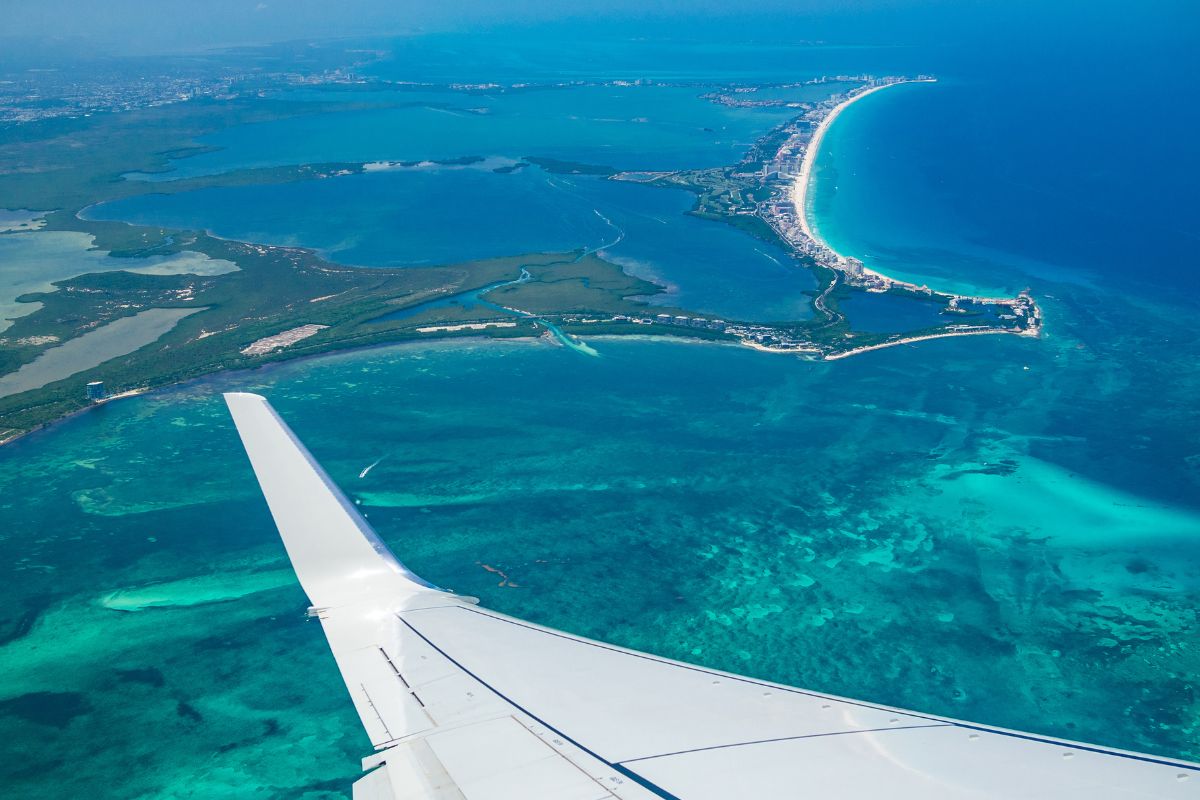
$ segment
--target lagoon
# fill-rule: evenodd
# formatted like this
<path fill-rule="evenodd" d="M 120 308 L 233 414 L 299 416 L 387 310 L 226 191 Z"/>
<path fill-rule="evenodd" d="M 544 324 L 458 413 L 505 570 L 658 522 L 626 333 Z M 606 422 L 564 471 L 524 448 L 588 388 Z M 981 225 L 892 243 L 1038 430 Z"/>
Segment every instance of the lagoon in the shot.
<path fill-rule="evenodd" d="M 203 309 L 189 308 L 149 309 L 128 317 L 123 317 L 48 349 L 13 372 L 0 376 L 0 398 L 39 388 L 97 366 L 109 360 L 135 351 L 153 342 L 169 331 L 182 319 Z"/>
<path fill-rule="evenodd" d="M 297 184 L 208 189 L 171 195 L 144 195 L 89 208 L 88 217 L 180 228 L 203 228 L 236 240 L 313 247 L 332 260 L 360 266 L 413 266 L 533 252 L 595 250 L 632 273 L 667 288 L 650 302 L 752 321 L 796 320 L 810 317 L 809 297 L 803 293 L 816 286 L 812 275 L 786 251 L 725 225 L 687 215 L 695 200 L 691 193 L 585 176 L 552 174 L 533 166 L 502 174 L 479 164 L 462 167 L 433 165 L 420 169 L 397 169 Z"/>
<path fill-rule="evenodd" d="M 173 162 L 174 171 L 154 176 L 159 179 L 210 174 L 244 168 L 331 161 L 417 161 L 493 155 L 511 157 L 535 156 L 605 165 L 619 169 L 664 169 L 715 166 L 736 161 L 749 144 L 791 114 L 787 109 L 744 109 L 723 107 L 701 98 L 705 87 L 600 85 L 467 92 L 446 90 L 439 95 L 412 98 L 408 92 L 374 93 L 368 98 L 382 108 L 306 115 L 278 121 L 242 125 L 201 139 L 201 144 L 219 149 Z M 348 102 L 360 99 L 356 93 L 327 92 L 324 99 Z"/>
<path fill-rule="evenodd" d="M 55 282 L 90 273 L 122 270 L 141 274 L 164 275 L 217 275 L 235 271 L 238 267 L 231 262 L 188 251 L 173 254 L 135 258 L 115 258 L 105 251 L 94 249 L 93 237 L 82 233 L 66 231 L 39 231 L 35 232 L 0 235 L 0 333 L 11 326 L 13 320 L 41 308 L 41 303 L 18 302 L 17 298 L 25 294 L 53 291 Z"/>

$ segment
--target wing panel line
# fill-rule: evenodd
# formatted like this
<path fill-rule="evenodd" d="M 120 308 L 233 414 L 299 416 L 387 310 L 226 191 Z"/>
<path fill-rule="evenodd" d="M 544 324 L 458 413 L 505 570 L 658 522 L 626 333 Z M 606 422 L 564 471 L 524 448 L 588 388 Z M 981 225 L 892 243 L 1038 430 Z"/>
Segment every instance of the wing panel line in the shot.
<path fill-rule="evenodd" d="M 1071 749 L 1177 768 L 1200 773 L 1200 764 L 1191 764 L 1132 753 L 1106 749 L 1101 747 L 1065 740 L 1059 740 L 1011 731 L 986 727 L 958 721 L 951 721 L 951 725 L 961 728 L 1044 744 L 1054 745 Z"/>
<path fill-rule="evenodd" d="M 510 698 L 443 650 L 402 617 L 397 614 L 397 619 L 431 647 L 458 668 L 502 699 L 546 728 L 615 771 L 623 775 L 664 800 L 683 800 L 621 764 L 612 762 L 582 744 L 564 732 L 528 710 Z"/>
<path fill-rule="evenodd" d="M 882 728 L 839 731 L 825 733 L 780 737 L 752 741 L 736 742 L 639 757 L 625 760 L 619 763 L 626 764 L 693 753 L 789 741 L 837 736 L 850 735 L 940 727 L 956 727 L 950 723 L 901 726 Z"/>
<path fill-rule="evenodd" d="M 894 708 L 847 699 L 768 682 L 671 660 L 594 641 L 488 613 L 476 607 L 442 606 L 451 607 L 478 614 L 491 619 L 551 636 L 636 658 L 746 684 L 819 699 L 823 699 L 872 710 L 894 713 L 902 713 L 906 716 L 942 724 L 959 724 L 949 720 Z"/>
<path fill-rule="evenodd" d="M 370 707 L 383 729 L 388 738 L 388 741 L 394 741 L 397 737 L 393 736 L 387 724 L 371 696 L 367 690 L 365 684 L 360 683 L 359 687 L 365 697 Z"/>
<path fill-rule="evenodd" d="M 674 661 L 589 640 L 489 613 L 477 607 L 451 606 L 460 610 L 480 615 L 491 619 L 551 636 L 645 660 L 766 688 L 880 711 L 900 713 L 910 717 L 928 720 L 936 725 L 909 727 L 935 727 L 948 725 L 970 730 L 1104 755 L 1200 772 L 1200 765 L 1149 756 L 1091 745 L 984 726 L 947 718 L 934 717 L 910 711 L 867 703 L 757 680 Z"/>

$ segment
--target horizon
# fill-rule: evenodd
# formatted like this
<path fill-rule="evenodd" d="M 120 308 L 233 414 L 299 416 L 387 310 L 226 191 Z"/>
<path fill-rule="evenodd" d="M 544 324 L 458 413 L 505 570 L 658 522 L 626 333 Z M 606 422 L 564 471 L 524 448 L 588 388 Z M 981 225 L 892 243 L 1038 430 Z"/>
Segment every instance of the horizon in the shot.
<path fill-rule="evenodd" d="M 705 0 L 698 3 L 617 1 L 562 8 L 540 0 L 495 5 L 481 0 L 461 0 L 451 3 L 419 3 L 399 9 L 378 0 L 356 0 L 335 12 L 316 0 L 300 0 L 289 4 L 227 0 L 201 7 L 178 0 L 149 4 L 141 0 L 118 0 L 98 8 L 75 8 L 71 0 L 51 0 L 10 19 L 0 39 L 11 58 L 197 55 L 242 47 L 266 46 L 292 42 L 380 39 L 447 33 L 503 33 L 589 23 L 592 33 L 673 38 L 663 26 L 684 25 L 683 35 L 711 26 L 723 35 L 767 41 L 799 41 L 841 44 L 896 44 L 897 37 L 912 45 L 948 44 L 956 41 L 993 40 L 1018 33 L 1056 38 L 1069 29 L 1072 41 L 1090 40 L 1115 46 L 1126 40 L 1155 41 L 1169 47 L 1188 43 L 1189 22 L 1200 20 L 1197 8 L 1176 0 L 1159 0 L 1131 15 L 1126 3 L 1113 0 L 1090 4 L 1081 15 L 1073 3 L 1009 2 L 997 0 L 965 6 L 953 0 L 860 0 L 849 5 L 832 0 L 808 0 L 800 5 L 772 0 L 758 0 L 749 8 L 730 9 L 726 3 Z"/>

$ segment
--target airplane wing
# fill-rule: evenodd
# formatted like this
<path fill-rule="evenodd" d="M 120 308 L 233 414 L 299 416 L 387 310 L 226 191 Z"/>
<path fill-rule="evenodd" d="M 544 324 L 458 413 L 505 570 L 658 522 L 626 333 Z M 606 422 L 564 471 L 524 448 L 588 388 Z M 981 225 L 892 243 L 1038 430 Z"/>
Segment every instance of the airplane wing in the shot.
<path fill-rule="evenodd" d="M 1200 765 L 1021 733 L 846 699 L 712 670 L 573 636 L 478 607 L 475 600 L 440 590 L 411 573 L 396 559 L 262 396 L 237 393 L 224 395 L 292 563 L 319 619 L 375 753 L 364 760 L 365 775 L 353 785 L 354 800 L 587 800 L 777 798 L 1020 798 L 1024 800 L 1200 798 Z"/>

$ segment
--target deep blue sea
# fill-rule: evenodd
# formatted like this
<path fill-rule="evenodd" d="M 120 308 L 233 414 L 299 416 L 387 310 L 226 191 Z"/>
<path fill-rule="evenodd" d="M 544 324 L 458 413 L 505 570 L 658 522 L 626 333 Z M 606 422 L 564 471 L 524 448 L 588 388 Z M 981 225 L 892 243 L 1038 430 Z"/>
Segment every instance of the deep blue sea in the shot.
<path fill-rule="evenodd" d="M 597 359 L 546 342 L 460 342 L 375 349 L 216 378 L 110 405 L 0 449 L 0 544 L 10 621 L 0 632 L 0 736 L 16 744 L 0 772 L 19 795 L 82 792 L 109 798 L 344 797 L 368 745 L 288 566 L 217 392 L 262 390 L 416 572 L 505 612 L 634 648 L 839 694 L 1105 745 L 1199 760 L 1200 368 L 1196 104 L 1190 102 L 1195 12 L 1165 3 L 1125 14 L 1102 2 L 1094 18 L 1015 4 L 997 21 L 981 10 L 846 20 L 807 15 L 788 25 L 615 28 L 564 24 L 542 30 L 405 37 L 373 72 L 388 79 L 444 82 L 651 78 L 683 82 L 785 81 L 835 73 L 934 73 L 939 82 L 886 90 L 852 106 L 830 130 L 818 163 L 815 223 L 834 244 L 882 269 L 942 288 L 1034 292 L 1048 319 L 1043 338 L 971 337 L 898 347 L 823 365 L 726 346 L 592 339 Z M 310 245 L 347 264 L 404 265 L 567 247 L 602 247 L 606 256 L 669 287 L 668 301 L 761 320 L 802 314 L 811 279 L 777 251 L 722 225 L 687 216 L 686 194 L 544 171 L 428 168 L 295 185 L 148 196 L 92 210 L 105 217 L 211 229 L 223 236 Z M 723 163 L 778 118 L 705 106 L 694 89 L 608 92 L 562 88 L 521 95 L 415 96 L 413 108 L 270 123 L 271 148 L 253 125 L 213 136 L 223 150 L 177 163 L 179 175 L 306 160 L 553 156 L 618 167 L 667 169 Z M 865 330 L 894 330 L 923 322 L 927 306 L 864 296 L 846 301 L 848 317 Z"/>
<path fill-rule="evenodd" d="M 1035 279 L 1133 290 L 1153 299 L 1178 301 L 1193 307 L 1200 299 L 1196 246 L 1200 238 L 1200 198 L 1192 182 L 1198 168 L 1196 148 L 1184 144 L 1200 118 L 1183 78 L 1149 53 L 1136 60 L 1103 61 L 1062 55 L 1027 65 L 967 60 L 931 71 L 940 77 L 939 83 L 908 86 L 882 93 L 851 107 L 830 131 L 819 167 L 826 173 L 816 200 L 821 232 L 837 247 L 860 256 L 888 272 L 1011 291 Z"/>

